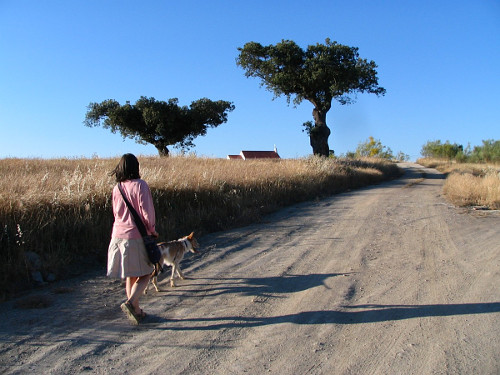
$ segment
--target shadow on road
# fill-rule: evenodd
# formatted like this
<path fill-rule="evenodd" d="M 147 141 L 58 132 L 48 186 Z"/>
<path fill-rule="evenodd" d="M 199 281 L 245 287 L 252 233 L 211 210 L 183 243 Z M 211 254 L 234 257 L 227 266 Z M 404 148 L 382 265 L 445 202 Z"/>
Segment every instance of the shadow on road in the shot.
<path fill-rule="evenodd" d="M 356 324 L 395 321 L 416 318 L 444 317 L 464 315 L 496 313 L 500 312 L 500 302 L 485 303 L 410 305 L 350 305 L 340 306 L 338 310 L 331 310 L 303 311 L 287 315 L 266 317 L 254 316 L 223 316 L 177 319 L 165 319 L 156 317 L 151 320 L 158 322 L 168 322 L 167 326 L 157 329 L 178 330 L 216 330 L 224 328 L 239 328 L 263 326 L 284 323 L 301 324 Z M 293 275 L 284 275 L 275 277 L 199 279 L 185 287 L 202 286 L 206 288 L 178 290 L 186 298 L 210 298 L 223 294 L 235 294 L 262 297 L 266 299 L 280 298 L 285 294 L 300 292 L 312 288 L 320 286 L 330 289 L 324 282 L 329 278 L 348 274 L 342 273 L 330 273 L 328 274 Z"/>
<path fill-rule="evenodd" d="M 208 318 L 167 320 L 172 323 L 179 323 L 179 326 L 164 327 L 160 329 L 175 330 L 216 330 L 226 328 L 245 328 L 287 323 L 303 325 L 318 324 L 353 324 L 372 323 L 402 320 L 416 318 L 439 317 L 480 314 L 496 313 L 500 312 L 500 301 L 491 303 L 449 304 L 421 305 L 368 305 L 344 306 L 345 311 L 310 311 L 274 317 L 255 317 L 233 316 Z M 197 322 L 196 326 L 190 326 L 188 322 Z"/>
<path fill-rule="evenodd" d="M 199 294 L 203 298 L 219 296 L 225 294 L 235 294 L 260 297 L 272 297 L 276 298 L 283 294 L 293 293 L 303 291 L 314 287 L 321 286 L 330 289 L 325 283 L 325 280 L 331 277 L 342 276 L 348 275 L 350 273 L 331 273 L 327 274 L 287 275 L 272 277 L 242 278 L 206 278 L 189 281 L 175 291 L 180 292 L 179 296 L 195 297 Z M 194 287 L 202 287 L 198 289 L 184 289 L 184 287 Z M 174 293 L 168 293 L 169 297 L 177 295 Z"/>

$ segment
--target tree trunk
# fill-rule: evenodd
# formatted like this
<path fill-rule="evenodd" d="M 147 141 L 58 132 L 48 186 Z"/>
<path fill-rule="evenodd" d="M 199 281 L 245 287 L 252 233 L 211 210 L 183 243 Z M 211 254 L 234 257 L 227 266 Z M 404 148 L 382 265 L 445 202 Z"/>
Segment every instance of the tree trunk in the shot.
<path fill-rule="evenodd" d="M 328 138 L 331 132 L 330 131 L 326 124 L 326 115 L 327 111 L 322 111 L 314 107 L 313 116 L 315 123 L 314 127 L 310 130 L 310 144 L 313 150 L 313 154 L 315 155 L 328 157 L 330 153 L 328 142 Z"/>
<path fill-rule="evenodd" d="M 169 157 L 169 151 L 166 145 L 160 144 L 156 144 L 153 146 L 155 146 L 158 152 L 160 157 Z"/>

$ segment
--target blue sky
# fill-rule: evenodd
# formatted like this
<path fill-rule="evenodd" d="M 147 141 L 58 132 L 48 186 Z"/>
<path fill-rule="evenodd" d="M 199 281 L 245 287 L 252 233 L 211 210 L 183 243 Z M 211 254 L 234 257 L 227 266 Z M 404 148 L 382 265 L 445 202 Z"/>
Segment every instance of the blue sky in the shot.
<path fill-rule="evenodd" d="M 275 144 L 282 158 L 296 158 L 312 154 L 309 140 L 301 125 L 312 118 L 312 104 L 305 102 L 295 108 L 261 87 L 258 79 L 245 77 L 242 69 L 236 65 L 237 49 L 250 41 L 273 45 L 287 38 L 302 46 L 324 42 L 327 37 L 342 44 L 358 47 L 360 56 L 378 64 L 379 84 L 388 91 L 385 97 L 360 93 L 355 104 L 342 106 L 335 101 L 326 119 L 332 133 L 328 142 L 337 155 L 353 150 L 372 135 L 395 153 L 402 151 L 416 161 L 422 146 L 430 139 L 475 146 L 487 139 L 500 140 L 500 0 L 344 1 L 330 0 L 306 1 L 152 0 L 0 0 L 0 157 L 111 157 L 130 152 L 140 155 L 156 155 L 155 147 L 140 145 L 102 128 L 87 128 L 83 124 L 88 103 L 111 99 L 134 102 L 142 95 L 160 100 L 177 98 L 182 106 L 201 98 L 232 101 L 236 107 L 224 124 L 195 139 L 193 152 L 200 156 L 220 157 L 246 150 L 272 150 Z"/>

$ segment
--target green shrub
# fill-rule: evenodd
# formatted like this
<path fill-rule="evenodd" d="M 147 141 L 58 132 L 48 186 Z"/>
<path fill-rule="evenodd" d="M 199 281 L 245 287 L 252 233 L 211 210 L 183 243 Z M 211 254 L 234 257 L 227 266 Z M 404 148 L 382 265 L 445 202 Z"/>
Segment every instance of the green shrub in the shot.
<path fill-rule="evenodd" d="M 391 149 L 383 145 L 380 140 L 374 138 L 374 137 L 370 136 L 366 141 L 359 144 L 355 153 L 357 157 L 375 157 L 390 160 L 394 159 Z"/>

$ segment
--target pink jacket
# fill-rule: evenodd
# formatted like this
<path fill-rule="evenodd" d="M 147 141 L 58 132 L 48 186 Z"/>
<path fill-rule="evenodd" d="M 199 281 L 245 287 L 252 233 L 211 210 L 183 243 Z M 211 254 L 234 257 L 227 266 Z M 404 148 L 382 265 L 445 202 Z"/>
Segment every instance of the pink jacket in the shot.
<path fill-rule="evenodd" d="M 141 179 L 134 179 L 125 181 L 121 183 L 128 200 L 142 218 L 148 234 L 155 233 L 155 212 L 151 192 L 149 187 L 145 181 Z M 112 234 L 112 238 L 131 239 L 138 239 L 142 237 L 136 226 L 132 216 L 117 186 L 114 186 L 112 194 L 112 200 L 114 219 Z"/>

